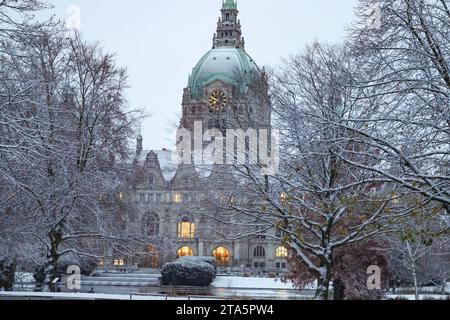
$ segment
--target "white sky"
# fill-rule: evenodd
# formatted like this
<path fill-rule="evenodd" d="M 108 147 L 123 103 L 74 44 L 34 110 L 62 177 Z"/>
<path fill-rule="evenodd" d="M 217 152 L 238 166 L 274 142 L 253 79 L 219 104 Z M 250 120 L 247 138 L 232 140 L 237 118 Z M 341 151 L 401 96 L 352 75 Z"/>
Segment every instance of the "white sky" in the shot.
<path fill-rule="evenodd" d="M 48 12 L 54 14 L 59 18 L 64 19 L 68 16 L 67 8 L 73 4 L 81 8 L 81 30 L 85 39 L 100 41 L 108 52 L 116 53 L 117 64 L 128 68 L 130 88 L 127 93 L 130 105 L 144 108 L 153 115 L 141 125 L 144 138 L 144 149 L 173 149 L 172 137 L 174 132 L 173 123 L 178 124 L 181 113 L 182 89 L 187 86 L 188 76 L 197 62 L 212 47 L 212 38 L 216 28 L 222 0 L 72 0 L 48 0 L 56 6 Z M 260 66 L 273 66 L 279 63 L 282 58 L 297 53 L 307 44 L 315 40 L 331 42 L 337 42 L 341 40 L 345 32 L 344 28 L 354 20 L 354 8 L 358 0 L 239 0 L 238 5 L 244 36 L 246 40 L 246 50 Z"/>

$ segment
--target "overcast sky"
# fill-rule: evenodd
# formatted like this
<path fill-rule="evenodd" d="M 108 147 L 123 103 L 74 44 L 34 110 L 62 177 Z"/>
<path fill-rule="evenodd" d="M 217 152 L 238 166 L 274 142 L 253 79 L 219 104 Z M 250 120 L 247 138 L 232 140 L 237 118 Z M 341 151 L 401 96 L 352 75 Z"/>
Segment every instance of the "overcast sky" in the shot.
<path fill-rule="evenodd" d="M 181 113 L 182 89 L 187 86 L 188 76 L 198 61 L 211 47 L 222 0 L 131 0 L 127 1 L 111 0 L 48 0 L 56 6 L 47 12 L 66 20 L 68 8 L 73 4 L 81 8 L 81 30 L 85 39 L 100 41 L 108 52 L 116 53 L 118 64 L 128 68 L 130 88 L 127 93 L 130 105 L 144 108 L 153 115 L 141 125 L 145 149 L 173 149 L 173 123 L 178 123 Z M 238 5 L 244 36 L 246 40 L 246 50 L 260 66 L 276 66 L 282 58 L 297 53 L 307 44 L 315 40 L 337 42 L 341 40 L 345 32 L 344 28 L 354 20 L 354 9 L 358 0 L 239 0 Z"/>

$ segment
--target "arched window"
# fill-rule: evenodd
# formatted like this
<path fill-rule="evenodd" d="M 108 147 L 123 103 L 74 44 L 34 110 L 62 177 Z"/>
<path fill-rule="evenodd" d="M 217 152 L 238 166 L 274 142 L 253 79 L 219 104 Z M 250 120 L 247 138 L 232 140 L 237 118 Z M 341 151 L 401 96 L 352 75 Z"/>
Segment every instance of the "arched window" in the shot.
<path fill-rule="evenodd" d="M 288 251 L 285 247 L 281 246 L 276 249 L 276 258 L 283 258 L 283 259 L 288 257 Z"/>
<path fill-rule="evenodd" d="M 254 257 L 265 257 L 265 251 L 264 247 L 260 246 L 256 246 L 258 247 L 255 247 L 254 252 Z"/>
<path fill-rule="evenodd" d="M 177 253 L 179 258 L 186 256 L 193 256 L 193 252 L 192 248 L 186 246 L 178 249 Z"/>
<path fill-rule="evenodd" d="M 149 236 L 159 236 L 160 222 L 159 216 L 155 213 L 154 212 L 152 213 L 147 215 L 145 219 L 144 227 L 145 229 L 144 233 Z"/>
<path fill-rule="evenodd" d="M 150 175 L 148 179 L 149 185 L 151 187 L 153 187 L 155 182 L 155 178 L 154 175 Z"/>
<path fill-rule="evenodd" d="M 187 239 L 193 239 L 195 236 L 195 224 L 188 219 L 190 218 L 184 217 L 180 223 L 178 223 L 177 230 L 177 234 L 178 238 Z"/>
<path fill-rule="evenodd" d="M 145 258 L 143 260 L 142 266 L 146 267 L 155 268 L 159 266 L 159 253 L 156 247 L 152 245 L 150 245 L 146 247 L 145 251 L 147 254 Z"/>
<path fill-rule="evenodd" d="M 229 266 L 230 256 L 229 250 L 224 247 L 219 247 L 215 249 L 212 254 L 215 258 L 218 266 L 225 267 Z"/>

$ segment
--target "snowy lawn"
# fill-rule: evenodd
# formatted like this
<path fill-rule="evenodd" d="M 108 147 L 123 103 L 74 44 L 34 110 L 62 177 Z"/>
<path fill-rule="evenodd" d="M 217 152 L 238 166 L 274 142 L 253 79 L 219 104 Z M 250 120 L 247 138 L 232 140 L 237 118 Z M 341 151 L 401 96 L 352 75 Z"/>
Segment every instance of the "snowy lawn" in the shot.
<path fill-rule="evenodd" d="M 219 288 L 225 288 L 248 289 L 281 289 L 296 290 L 291 283 L 282 283 L 280 279 L 264 278 L 235 277 L 218 276 L 212 284 L 212 287 Z"/>
<path fill-rule="evenodd" d="M 426 295 L 420 294 L 419 296 L 419 300 L 446 300 L 450 299 L 450 296 L 446 295 L 438 295 L 432 294 Z M 393 295 L 391 294 L 386 296 L 387 299 L 410 300 L 415 300 L 415 295 Z"/>
<path fill-rule="evenodd" d="M 26 292 L 0 292 L 0 298 L 10 298 L 30 300 L 37 299 L 64 300 L 141 300 L 152 301 L 159 300 L 157 301 L 168 300 L 188 300 L 188 297 L 169 297 L 165 295 L 131 295 L 109 294 L 97 294 L 75 293 L 48 293 L 38 292 L 34 293 Z M 210 299 L 212 298 L 205 297 L 205 299 Z M 191 298 L 190 298 L 190 300 L 196 300 Z"/>

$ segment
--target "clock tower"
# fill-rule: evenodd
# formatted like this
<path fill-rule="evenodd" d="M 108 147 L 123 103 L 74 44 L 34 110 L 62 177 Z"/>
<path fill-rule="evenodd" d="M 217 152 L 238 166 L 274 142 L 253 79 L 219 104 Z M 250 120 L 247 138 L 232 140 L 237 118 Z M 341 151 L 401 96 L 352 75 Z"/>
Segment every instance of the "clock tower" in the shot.
<path fill-rule="evenodd" d="M 204 130 L 216 128 L 222 131 L 228 129 L 237 129 L 245 127 L 260 129 L 270 128 L 271 116 L 269 98 L 267 91 L 267 80 L 264 69 L 260 69 L 252 58 L 245 50 L 245 44 L 241 29 L 236 0 L 223 0 L 221 14 L 217 24 L 217 30 L 213 37 L 212 49 L 203 56 L 193 69 L 189 79 L 188 85 L 184 90 L 182 105 L 183 109 L 180 127 L 193 132 L 194 122 L 202 122 Z"/>

